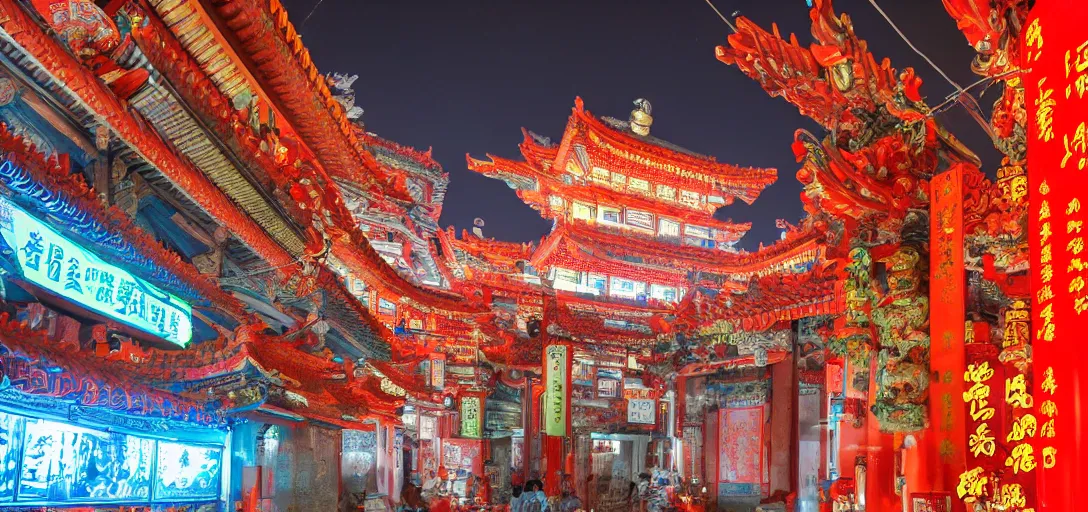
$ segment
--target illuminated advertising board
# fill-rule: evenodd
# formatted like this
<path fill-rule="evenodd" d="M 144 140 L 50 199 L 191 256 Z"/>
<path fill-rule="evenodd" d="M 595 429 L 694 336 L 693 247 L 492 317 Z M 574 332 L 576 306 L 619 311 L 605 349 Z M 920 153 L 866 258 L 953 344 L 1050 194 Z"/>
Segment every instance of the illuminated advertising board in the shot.
<path fill-rule="evenodd" d="M 56 230 L 20 208 L 6 198 L 0 197 L 0 232 L 8 246 L 13 249 L 21 278 L 57 296 L 82 306 L 96 313 L 161 338 L 181 347 L 187 346 L 192 338 L 191 306 L 177 297 L 162 290 L 121 268 L 106 262 L 90 251 L 63 236 Z"/>

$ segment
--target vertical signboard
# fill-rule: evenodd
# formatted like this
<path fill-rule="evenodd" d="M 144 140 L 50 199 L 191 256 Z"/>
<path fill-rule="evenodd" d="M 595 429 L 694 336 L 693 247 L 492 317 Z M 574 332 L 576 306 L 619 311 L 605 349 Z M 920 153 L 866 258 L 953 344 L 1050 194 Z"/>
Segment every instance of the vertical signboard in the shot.
<path fill-rule="evenodd" d="M 1009 458 L 1023 470 L 1035 471 L 1038 484 L 1038 508 L 1042 511 L 1063 511 L 1080 509 L 1088 498 L 1083 460 L 1088 456 L 1088 440 L 1084 436 L 1079 404 L 1085 393 L 1085 372 L 1080 368 L 1084 329 L 1088 322 L 1088 255 L 1085 251 L 1088 215 L 1088 89 L 1088 6 L 1081 0 L 1038 0 L 1026 21 L 1021 37 L 1022 83 L 1028 115 L 1029 242 L 1031 246 L 1032 321 L 1035 416 L 1037 425 L 1035 433 L 1013 448 L 1018 453 Z"/>
<path fill-rule="evenodd" d="M 483 429 L 483 413 L 484 409 L 483 398 L 478 395 L 465 395 L 460 400 L 461 432 L 461 437 L 478 439 L 482 437 Z"/>
<path fill-rule="evenodd" d="M 544 404 L 545 426 L 545 434 L 552 436 L 566 436 L 570 422 L 569 400 L 570 392 L 569 388 L 571 360 L 570 347 L 563 345 L 550 345 L 545 348 L 544 360 L 545 384 Z"/>
<path fill-rule="evenodd" d="M 965 470 L 963 449 L 964 429 L 964 409 L 959 399 L 964 389 L 962 374 L 965 368 L 965 280 L 963 214 L 963 185 L 964 164 L 959 164 L 931 180 L 932 213 L 930 238 L 932 245 L 930 270 L 931 274 L 930 298 L 931 310 L 931 363 L 932 373 L 930 411 L 931 422 L 936 426 L 934 441 L 928 445 L 932 459 L 936 461 L 936 473 L 929 475 L 926 482 L 916 482 L 935 490 L 949 491 L 954 488 L 960 474 Z"/>
<path fill-rule="evenodd" d="M 442 390 L 444 387 L 446 356 L 445 354 L 432 354 L 430 362 L 430 374 L 432 387 L 437 390 Z"/>

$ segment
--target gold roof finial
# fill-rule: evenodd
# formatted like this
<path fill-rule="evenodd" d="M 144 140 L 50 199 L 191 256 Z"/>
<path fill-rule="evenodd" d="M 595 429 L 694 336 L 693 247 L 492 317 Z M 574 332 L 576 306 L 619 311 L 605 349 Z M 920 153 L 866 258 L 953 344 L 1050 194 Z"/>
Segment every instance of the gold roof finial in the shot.
<path fill-rule="evenodd" d="M 642 98 L 633 101 L 636 109 L 631 112 L 629 120 L 631 131 L 638 135 L 645 136 L 649 135 L 651 126 L 653 122 L 652 111 L 652 107 L 649 101 Z"/>

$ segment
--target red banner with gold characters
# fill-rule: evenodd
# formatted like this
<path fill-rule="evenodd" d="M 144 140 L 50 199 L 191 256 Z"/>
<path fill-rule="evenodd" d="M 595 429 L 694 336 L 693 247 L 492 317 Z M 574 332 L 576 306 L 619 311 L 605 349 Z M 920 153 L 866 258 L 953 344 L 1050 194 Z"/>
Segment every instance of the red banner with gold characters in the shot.
<path fill-rule="evenodd" d="M 1004 367 L 999 361 L 997 348 L 988 343 L 974 343 L 966 345 L 966 370 L 959 375 L 964 391 L 960 394 L 965 415 L 965 436 L 961 441 L 966 447 L 966 469 L 959 477 L 956 489 L 958 497 L 970 503 L 995 501 L 996 497 L 993 491 L 995 476 L 1004 466 L 1003 450 L 998 448 L 1002 445 L 1004 425 L 1004 410 L 1002 396 L 1004 380 Z M 1008 471 L 1009 474 L 1025 472 L 1019 465 L 1014 471 Z M 973 510 L 970 504 L 966 510 Z"/>
<path fill-rule="evenodd" d="M 1088 104 L 1088 3 L 1083 0 L 1037 0 L 1024 26 L 1022 35 L 1021 62 L 1029 127 L 1027 140 L 1030 197 L 1029 240 L 1031 245 L 1033 366 L 1036 434 L 1013 448 L 1037 463 L 1038 510 L 1061 512 L 1083 509 L 1088 501 L 1088 472 L 1084 470 L 1088 454 L 1088 437 L 1083 435 L 1083 421 L 1077 406 L 1086 392 L 1086 372 L 1080 367 L 1088 316 L 1088 255 L 1085 251 L 1086 223 L 1088 216 Z"/>
<path fill-rule="evenodd" d="M 963 185 L 964 164 L 960 164 L 931 179 L 932 210 L 930 239 L 932 244 L 930 269 L 931 357 L 932 378 L 930 400 L 930 416 L 935 438 L 928 444 L 936 462 L 936 473 L 929 476 L 933 481 L 919 483 L 925 485 L 932 484 L 932 490 L 949 491 L 955 488 L 959 475 L 965 470 L 964 439 L 964 409 L 960 398 L 964 389 L 962 376 L 965 366 L 964 344 L 965 334 L 965 283 L 963 205 Z"/>

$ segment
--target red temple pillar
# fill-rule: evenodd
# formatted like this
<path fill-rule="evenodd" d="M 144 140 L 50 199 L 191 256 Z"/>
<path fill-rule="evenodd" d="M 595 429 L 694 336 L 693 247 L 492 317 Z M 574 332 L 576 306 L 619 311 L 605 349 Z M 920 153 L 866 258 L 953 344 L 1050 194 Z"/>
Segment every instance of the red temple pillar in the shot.
<path fill-rule="evenodd" d="M 548 304 L 545 298 L 544 317 L 541 327 L 541 335 L 544 339 L 543 362 L 544 410 L 543 414 L 544 448 L 544 473 L 545 493 L 550 496 L 558 496 L 561 489 L 560 485 L 566 462 L 564 438 L 571 437 L 571 406 L 573 347 L 567 343 L 552 343 L 547 332 L 548 322 Z"/>
<path fill-rule="evenodd" d="M 930 283 L 931 383 L 929 402 L 929 428 L 915 436 L 918 442 L 914 455 L 908 450 L 909 465 L 904 460 L 904 468 L 908 471 L 907 488 L 909 493 L 938 491 L 955 492 L 960 476 L 966 469 L 965 444 L 965 411 L 961 404 L 964 388 L 963 373 L 965 369 L 965 312 L 966 282 L 964 257 L 963 196 L 962 186 L 965 172 L 979 172 L 959 164 L 933 179 L 931 185 L 932 210 L 930 235 L 931 245 Z"/>
<path fill-rule="evenodd" d="M 866 466 L 865 497 L 867 511 L 894 511 L 900 507 L 899 499 L 895 493 L 895 465 L 896 449 L 893 435 L 881 432 L 879 419 L 870 412 L 875 402 L 876 393 L 870 392 L 866 409 L 866 444 L 864 445 Z M 875 357 L 872 362 L 869 389 L 876 390 L 876 369 L 877 361 Z"/>

